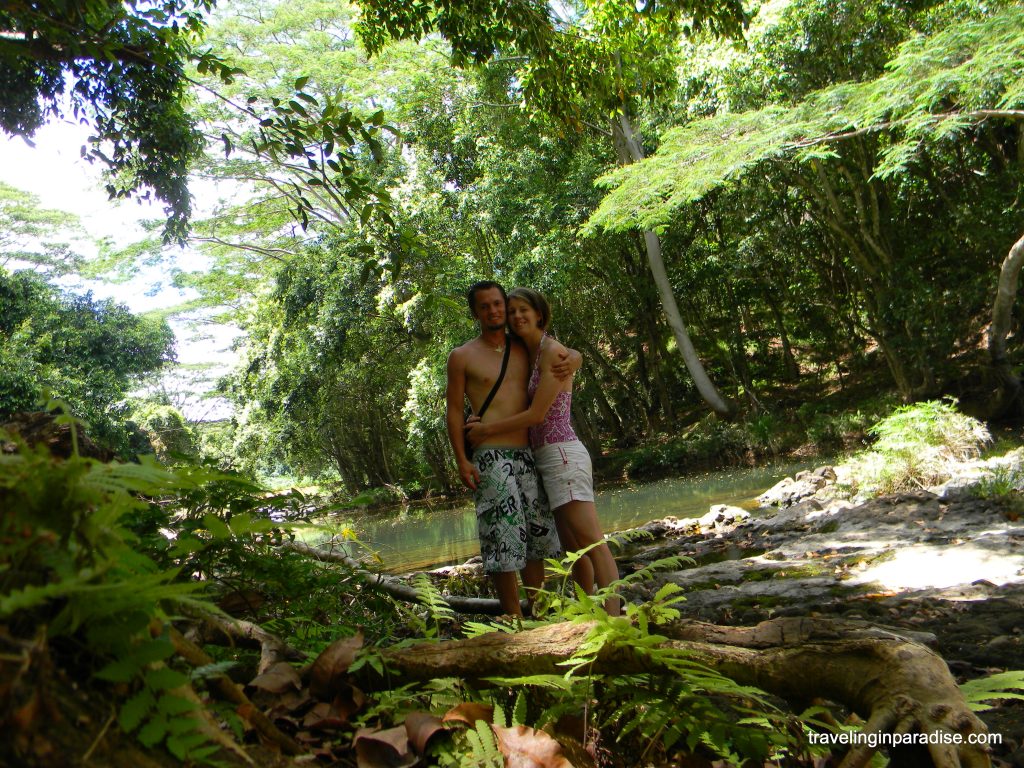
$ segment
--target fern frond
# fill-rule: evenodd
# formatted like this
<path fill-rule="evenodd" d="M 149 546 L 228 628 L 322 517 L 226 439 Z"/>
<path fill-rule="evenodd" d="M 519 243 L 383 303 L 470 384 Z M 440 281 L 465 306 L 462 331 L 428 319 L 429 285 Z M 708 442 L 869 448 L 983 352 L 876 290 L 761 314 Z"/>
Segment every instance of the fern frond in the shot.
<path fill-rule="evenodd" d="M 659 572 L 682 570 L 686 567 L 693 567 L 697 563 L 692 557 L 678 555 L 657 560 L 641 569 L 618 580 L 615 584 L 630 585 L 651 579 Z"/>
<path fill-rule="evenodd" d="M 568 680 L 563 676 L 538 674 L 520 677 L 487 677 L 482 679 L 500 687 L 533 686 L 546 689 L 567 691 L 572 689 L 573 685 L 572 681 Z"/>
<path fill-rule="evenodd" d="M 469 621 L 462 625 L 464 638 L 472 638 L 493 632 L 502 632 L 510 634 L 515 634 L 518 630 L 514 627 L 508 624 L 497 622 L 483 622 Z"/>
<path fill-rule="evenodd" d="M 528 707 L 524 690 L 519 690 L 517 694 L 515 703 L 513 708 L 512 721 L 512 725 L 525 725 Z"/>
<path fill-rule="evenodd" d="M 965 682 L 959 687 L 972 711 L 984 711 L 994 708 L 989 702 L 1014 699 L 1019 700 L 1024 700 L 1024 670 L 1005 672 Z"/>
<path fill-rule="evenodd" d="M 443 622 L 448 622 L 454 620 L 455 614 L 439 590 L 425 573 L 419 573 L 413 578 L 411 586 L 415 589 L 418 601 L 426 607 L 433 622 L 438 626 Z"/>

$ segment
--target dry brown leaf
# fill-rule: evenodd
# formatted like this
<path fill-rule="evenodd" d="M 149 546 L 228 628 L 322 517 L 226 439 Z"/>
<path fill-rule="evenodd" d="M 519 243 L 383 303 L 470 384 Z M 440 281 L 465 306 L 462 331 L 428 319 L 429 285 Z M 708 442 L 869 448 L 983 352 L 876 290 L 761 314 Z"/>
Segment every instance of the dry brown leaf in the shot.
<path fill-rule="evenodd" d="M 597 751 L 595 741 L 591 741 L 585 745 L 571 736 L 559 733 L 554 737 L 561 747 L 563 755 L 574 768 L 597 768 L 598 764 L 596 755 Z"/>
<path fill-rule="evenodd" d="M 32 730 L 40 710 L 40 697 L 38 691 L 34 690 L 31 694 L 29 700 L 23 705 L 14 711 L 11 718 L 15 724 L 22 730 Z"/>
<path fill-rule="evenodd" d="M 347 718 L 363 709 L 366 701 L 366 696 L 360 689 L 345 682 L 345 683 L 339 686 L 332 703 L 336 710 Z"/>
<path fill-rule="evenodd" d="M 354 738 L 358 768 L 409 768 L 418 762 L 418 756 L 410 750 L 405 725 L 383 730 L 359 729 Z"/>
<path fill-rule="evenodd" d="M 281 716 L 288 714 L 295 714 L 309 707 L 314 701 L 305 690 L 295 691 L 290 690 L 281 695 L 276 701 L 268 716 L 274 717 Z"/>
<path fill-rule="evenodd" d="M 463 702 L 450 710 L 442 717 L 442 722 L 461 722 L 473 726 L 479 719 L 491 724 L 493 718 L 493 707 L 472 702 Z"/>
<path fill-rule="evenodd" d="M 506 768 L 574 768 L 562 753 L 561 746 L 547 733 L 523 725 L 506 728 L 491 725 L 497 738 L 500 751 L 506 757 L 505 764 Z"/>
<path fill-rule="evenodd" d="M 338 681 L 342 679 L 353 662 L 357 653 L 363 644 L 363 632 L 358 632 L 355 636 L 338 640 L 331 644 L 319 655 L 310 668 L 309 687 L 311 694 L 315 697 L 322 700 L 329 700 L 333 698 L 332 689 Z"/>
<path fill-rule="evenodd" d="M 445 730 L 441 719 L 429 713 L 421 712 L 413 712 L 406 715 L 405 725 L 409 741 L 417 754 L 423 755 L 430 740 L 437 732 Z"/>
<path fill-rule="evenodd" d="M 315 705 L 305 716 L 302 722 L 302 727 L 312 730 L 325 730 L 342 728 L 348 721 L 348 714 L 339 711 L 330 703 L 322 702 Z"/>
<path fill-rule="evenodd" d="M 274 664 L 265 672 L 259 675 L 250 681 L 249 685 L 263 691 L 275 694 L 282 694 L 290 690 L 301 690 L 302 684 L 298 672 L 289 663 L 281 661 Z"/>

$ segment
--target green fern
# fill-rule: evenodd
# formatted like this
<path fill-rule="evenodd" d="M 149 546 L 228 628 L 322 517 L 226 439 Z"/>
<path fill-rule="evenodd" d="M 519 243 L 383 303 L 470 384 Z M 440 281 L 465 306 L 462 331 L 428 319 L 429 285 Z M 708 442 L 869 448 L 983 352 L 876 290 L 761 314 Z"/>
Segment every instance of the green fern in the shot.
<path fill-rule="evenodd" d="M 515 703 L 512 714 L 512 725 L 525 725 L 527 716 L 528 704 L 524 690 L 520 689 L 517 694 Z"/>
<path fill-rule="evenodd" d="M 426 607 L 432 625 L 429 636 L 435 637 L 439 635 L 442 623 L 452 622 L 455 617 L 455 613 L 448 604 L 439 590 L 425 573 L 418 573 L 412 581 L 412 585 L 416 592 L 416 596 L 421 605 Z"/>
<path fill-rule="evenodd" d="M 210 603 L 193 597 L 202 584 L 179 578 L 178 569 L 161 567 L 137 548 L 137 538 L 124 524 L 126 517 L 150 509 L 148 497 L 183 488 L 180 479 L 154 464 L 107 464 L 73 455 L 65 461 L 54 461 L 46 450 L 24 448 L 0 459 L 0 501 L 6 513 L 0 523 L 0 618 L 15 632 L 28 632 L 38 625 L 46 625 L 50 636 L 73 637 L 91 658 L 97 679 L 127 686 L 132 692 L 119 706 L 118 723 L 125 732 L 134 734 L 145 747 L 160 745 L 182 762 L 205 762 L 218 749 L 202 731 L 195 713 L 198 704 L 188 694 L 189 677 L 165 665 L 175 650 L 165 634 L 153 639 L 151 629 L 182 609 L 217 610 Z M 78 427 L 71 419 L 73 438 Z M 7 536 L 13 530 L 22 535 Z"/>
<path fill-rule="evenodd" d="M 972 711 L 986 711 L 991 709 L 995 706 L 988 703 L 1003 700 L 1024 700 L 1024 671 L 1009 671 L 965 682 L 959 687 Z"/>
<path fill-rule="evenodd" d="M 502 768 L 505 764 L 504 759 L 500 751 L 494 732 L 489 724 L 481 720 L 476 723 L 474 728 L 466 731 L 466 739 L 471 749 L 470 753 L 463 756 L 459 766 L 486 768 Z"/>

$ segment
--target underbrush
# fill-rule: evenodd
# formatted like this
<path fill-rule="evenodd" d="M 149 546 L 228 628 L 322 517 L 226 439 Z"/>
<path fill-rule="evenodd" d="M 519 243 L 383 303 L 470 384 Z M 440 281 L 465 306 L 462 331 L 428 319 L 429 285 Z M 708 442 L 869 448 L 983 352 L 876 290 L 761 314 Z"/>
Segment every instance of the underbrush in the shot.
<path fill-rule="evenodd" d="M 678 437 L 647 443 L 636 448 L 625 451 L 607 460 L 603 468 L 605 472 L 611 471 L 631 479 L 654 477 L 668 473 L 728 466 L 748 465 L 759 456 L 770 454 L 770 446 L 760 441 L 746 423 L 727 423 L 708 418 L 700 422 Z"/>
<path fill-rule="evenodd" d="M 874 496 L 937 485 L 949 480 L 958 465 L 980 456 L 983 449 L 991 440 L 988 430 L 981 422 L 958 411 L 954 400 L 918 402 L 898 409 L 869 429 L 869 434 L 877 439 L 871 448 L 856 454 L 846 463 L 848 492 L 862 496 Z"/>
<path fill-rule="evenodd" d="M 748 690 L 659 644 L 656 623 L 677 617 L 678 590 L 666 588 L 648 605 L 630 607 L 630 620 L 607 617 L 596 597 L 549 595 L 544 621 L 589 621 L 596 627 L 563 676 L 525 676 L 480 687 L 453 677 L 410 688 L 394 680 L 371 698 L 359 693 L 344 714 L 296 693 L 304 689 L 298 668 L 282 660 L 267 667 L 268 646 L 310 659 L 345 637 L 366 647 L 360 663 L 374 665 L 375 650 L 398 643 L 511 628 L 455 619 L 425 580 L 417 582 L 425 607 L 407 607 L 382 594 L 349 566 L 310 559 L 278 546 L 294 537 L 288 521 L 300 519 L 306 502 L 298 492 L 269 493 L 242 475 L 203 466 L 105 463 L 79 456 L 59 461 L 42 449 L 24 447 L 0 457 L 0 633 L 0 727 L 8 737 L 0 745 L 0 762 L 31 766 L 72 760 L 59 750 L 88 751 L 63 745 L 54 732 L 63 727 L 51 714 L 62 708 L 42 698 L 83 692 L 114 706 L 111 716 L 81 729 L 91 757 L 110 765 L 126 738 L 166 761 L 204 765 L 236 764 L 254 747 L 262 709 L 273 709 L 289 744 L 303 734 L 309 749 L 351 761 L 359 727 L 385 727 L 416 707 L 437 716 L 462 705 L 492 706 L 491 714 L 442 740 L 428 765 L 499 765 L 501 722 L 529 741 L 544 741 L 540 726 L 582 717 L 581 743 L 601 746 L 608 764 L 631 765 L 638 754 L 649 759 L 693 751 L 734 762 L 772 757 L 791 746 L 789 719 Z M 599 649 L 612 646 L 650 655 L 661 671 L 628 677 L 590 674 L 590 664 Z M 221 703 L 226 686 L 246 703 Z M 230 680 L 250 681 L 251 702 Z M 568 585 L 569 564 L 555 565 Z"/>
<path fill-rule="evenodd" d="M 816 400 L 809 401 L 794 409 L 755 413 L 735 422 L 724 422 L 711 417 L 705 418 L 678 436 L 656 440 L 605 458 L 602 468 L 603 473 L 634 479 L 657 477 L 665 474 L 749 465 L 795 451 L 831 452 L 865 444 L 870 428 L 893 409 L 894 401 L 891 395 L 886 394 L 857 403 L 854 409 L 825 405 Z"/>

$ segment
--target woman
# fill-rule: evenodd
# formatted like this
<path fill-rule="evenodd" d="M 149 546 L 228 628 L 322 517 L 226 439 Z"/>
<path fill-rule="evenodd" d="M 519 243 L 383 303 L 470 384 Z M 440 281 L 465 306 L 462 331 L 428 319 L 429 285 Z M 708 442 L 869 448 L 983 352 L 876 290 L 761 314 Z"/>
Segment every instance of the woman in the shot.
<path fill-rule="evenodd" d="M 516 288 L 508 294 L 508 321 L 512 331 L 525 343 L 532 362 L 532 371 L 528 386 L 530 405 L 528 410 L 506 418 L 486 423 L 471 421 L 465 427 L 472 445 L 480 444 L 491 436 L 528 426 L 535 461 L 557 524 L 562 544 L 568 552 L 588 548 L 586 555 L 593 567 L 593 578 L 598 587 L 605 587 L 618 578 L 617 566 L 601 531 L 594 502 L 591 458 L 586 449 L 576 436 L 570 424 L 572 377 L 560 382 L 550 370 L 565 348 L 546 333 L 550 320 L 550 306 L 542 294 L 527 288 Z M 620 615 L 619 599 L 612 597 L 607 600 L 605 608 L 610 615 Z M 575 568 L 575 578 L 586 591 L 591 587 Z"/>

